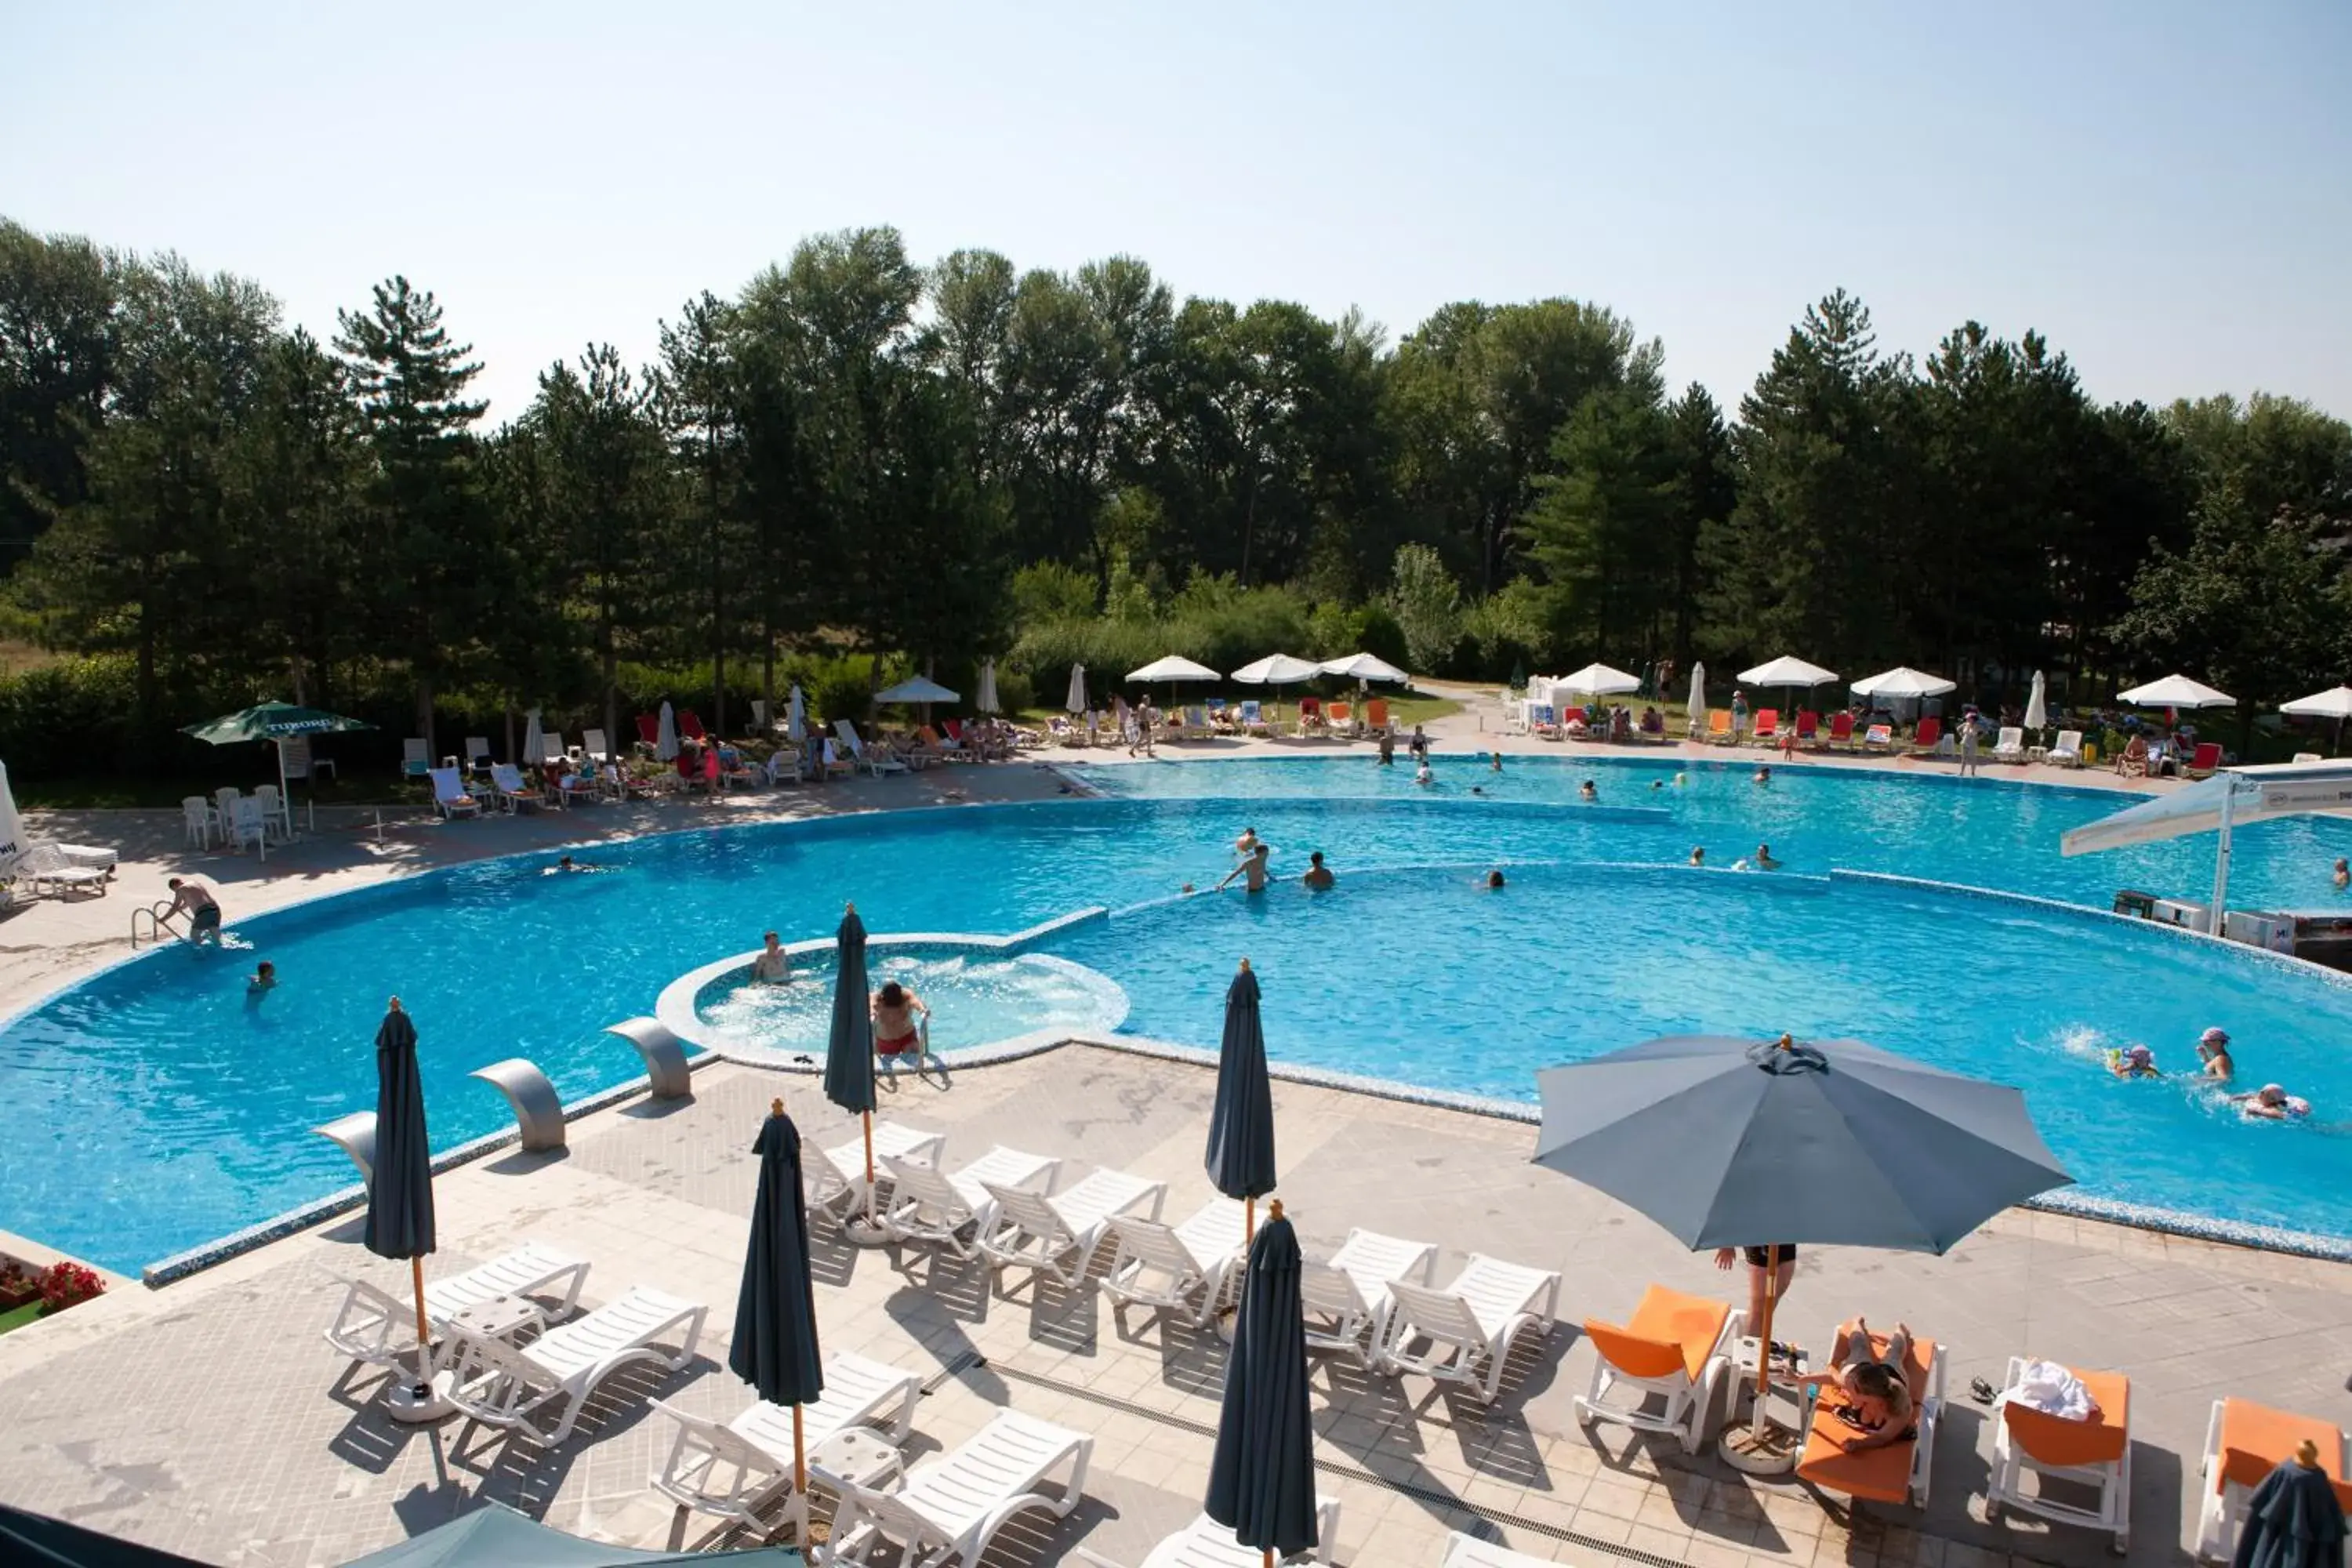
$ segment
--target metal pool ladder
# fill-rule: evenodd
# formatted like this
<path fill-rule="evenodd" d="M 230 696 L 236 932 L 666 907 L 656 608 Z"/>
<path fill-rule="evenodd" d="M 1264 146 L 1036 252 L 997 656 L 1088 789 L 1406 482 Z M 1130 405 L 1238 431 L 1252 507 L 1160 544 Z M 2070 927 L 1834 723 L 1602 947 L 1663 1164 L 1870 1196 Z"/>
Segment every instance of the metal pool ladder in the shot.
<path fill-rule="evenodd" d="M 135 952 L 140 944 L 143 929 L 147 942 L 160 944 L 169 937 L 176 939 L 178 933 L 170 931 L 163 922 L 173 910 L 173 906 L 165 900 L 152 905 L 133 910 L 131 916 L 131 938 Z"/>

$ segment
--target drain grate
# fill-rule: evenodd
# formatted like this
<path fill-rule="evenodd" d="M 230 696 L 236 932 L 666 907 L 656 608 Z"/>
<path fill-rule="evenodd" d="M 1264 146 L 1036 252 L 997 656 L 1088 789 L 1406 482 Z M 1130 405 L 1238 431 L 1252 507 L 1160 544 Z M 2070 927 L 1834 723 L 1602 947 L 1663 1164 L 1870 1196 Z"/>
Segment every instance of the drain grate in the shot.
<path fill-rule="evenodd" d="M 1621 1543 L 1605 1542 L 1564 1528 L 1506 1511 L 1480 1507 L 1442 1489 L 1391 1479 L 1356 1463 L 1318 1457 L 1315 1462 L 1318 1471 L 1404 1496 L 1437 1508 L 1467 1514 L 1475 1521 L 1470 1532 L 1490 1541 L 1496 1539 L 1496 1526 L 1527 1532 L 1650 1568 L 1684 1568 L 1678 1561 Z M 931 1385 L 972 1365 L 986 1365 L 1000 1376 L 1084 1400 L 1096 1405 L 1213 1440 L 1216 1427 L 1075 1383 L 999 1363 L 990 1363 L 972 1352 L 952 1363 Z"/>

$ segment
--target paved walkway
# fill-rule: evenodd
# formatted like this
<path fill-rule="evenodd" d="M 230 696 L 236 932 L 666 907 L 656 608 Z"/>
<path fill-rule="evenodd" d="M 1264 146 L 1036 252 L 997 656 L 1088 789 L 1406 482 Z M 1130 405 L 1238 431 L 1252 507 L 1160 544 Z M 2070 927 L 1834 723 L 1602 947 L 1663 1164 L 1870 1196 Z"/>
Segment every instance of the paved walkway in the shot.
<path fill-rule="evenodd" d="M 1721 1295 L 1727 1279 L 1613 1201 L 1529 1165 L 1526 1126 L 1319 1088 L 1277 1084 L 1282 1193 L 1312 1255 L 1334 1248 L 1355 1225 L 1440 1242 L 1442 1281 L 1472 1249 L 1563 1271 L 1562 1323 L 1515 1358 L 1495 1408 L 1334 1365 L 1314 1377 L 1323 1486 L 1343 1504 L 1335 1558 L 1351 1565 L 1433 1564 L 1447 1528 L 1490 1530 L 1519 1551 L 1593 1567 L 1661 1559 L 1704 1568 L 2011 1568 L 2027 1559 L 2084 1568 L 2109 1560 L 2100 1537 L 1981 1511 L 1991 1431 L 1963 1391 L 2022 1351 L 2132 1374 L 2137 1563 L 2179 1563 L 2196 1506 L 2196 1456 L 2210 1401 L 2227 1391 L 2351 1423 L 2352 1269 L 2021 1212 L 2004 1215 L 1944 1258 L 1809 1248 L 1782 1325 L 1811 1347 L 1854 1310 L 1946 1340 L 1953 1390 L 1928 1510 L 1849 1512 L 1790 1486 L 1751 1486 L 1708 1458 L 1615 1428 L 1578 1429 L 1570 1406 L 1592 1368 L 1577 1325 L 1587 1315 L 1623 1319 L 1647 1280 Z M 534 1237 L 593 1260 L 592 1303 L 642 1281 L 711 1304 L 711 1326 L 688 1370 L 615 1378 L 571 1439 L 551 1451 L 453 1420 L 420 1432 L 391 1426 L 373 1402 L 382 1378 L 348 1365 L 319 1339 L 352 1273 L 402 1290 L 406 1271 L 363 1253 L 355 1217 L 291 1238 L 158 1292 L 131 1288 L 0 1340 L 0 1498 L 224 1565 L 337 1563 L 498 1498 L 565 1529 L 631 1544 L 699 1547 L 719 1538 L 646 1489 L 670 1434 L 651 1396 L 724 1418 L 748 1398 L 724 1363 L 754 1177 L 749 1147 L 772 1096 L 782 1093 L 815 1145 L 854 1139 L 854 1128 L 802 1078 L 719 1065 L 698 1073 L 690 1103 L 628 1103 L 574 1123 L 568 1156 L 506 1154 L 442 1178 L 440 1270 Z M 1217 1414 L 1222 1344 L 1132 1312 L 1121 1322 L 1097 1290 L 992 1289 L 984 1270 L 845 1246 L 827 1229 L 815 1246 L 824 1342 L 926 1374 L 913 1455 L 951 1447 L 1004 1405 L 1096 1436 L 1087 1499 L 1062 1523 L 1034 1514 L 1001 1537 L 990 1565 L 1062 1563 L 1077 1543 L 1129 1564 L 1196 1510 Z M 1065 1181 L 1103 1163 L 1168 1180 L 1171 1219 L 1210 1197 L 1200 1166 L 1213 1075 L 1200 1067 L 1074 1046 L 896 1093 L 885 1112 L 948 1134 L 951 1168 L 1000 1142 L 1066 1158 Z"/>

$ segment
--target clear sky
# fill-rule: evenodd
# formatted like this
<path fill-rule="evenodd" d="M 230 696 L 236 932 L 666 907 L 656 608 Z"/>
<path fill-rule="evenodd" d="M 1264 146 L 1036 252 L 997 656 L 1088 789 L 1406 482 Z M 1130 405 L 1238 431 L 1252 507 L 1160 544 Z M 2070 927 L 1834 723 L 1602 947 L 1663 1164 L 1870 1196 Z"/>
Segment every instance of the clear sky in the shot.
<path fill-rule="evenodd" d="M 439 293 L 452 328 L 484 357 L 493 421 L 520 411 L 539 368 L 598 339 L 649 358 L 657 321 L 703 288 L 727 294 L 809 232 L 894 223 L 919 261 L 970 245 L 1055 269 L 1119 251 L 1144 258 L 1180 294 L 1292 298 L 1328 315 L 1355 304 L 1399 335 L 1445 300 L 1568 295 L 1609 305 L 1666 343 L 1668 374 L 1737 402 L 1808 301 L 1843 285 L 1873 307 L 1883 346 L 1922 352 L 1960 321 L 2048 333 L 2100 399 L 2280 391 L 2352 416 L 2352 11 L 2345 0 L 1971 0 L 1954 5 L 1679 0 L 1672 4 L 990 4 L 603 3 L 73 5 L 0 1 L 0 215 L 253 277 L 319 333 L 394 270 Z"/>

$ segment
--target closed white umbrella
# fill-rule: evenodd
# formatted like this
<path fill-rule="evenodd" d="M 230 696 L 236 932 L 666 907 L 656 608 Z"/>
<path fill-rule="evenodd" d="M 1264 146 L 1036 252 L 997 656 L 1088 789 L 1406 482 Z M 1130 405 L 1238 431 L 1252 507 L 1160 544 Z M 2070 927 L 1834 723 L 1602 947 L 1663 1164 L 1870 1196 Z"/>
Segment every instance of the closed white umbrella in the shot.
<path fill-rule="evenodd" d="M 1593 663 L 1554 681 L 1555 689 L 1562 687 L 1573 693 L 1594 695 L 1617 695 L 1637 691 L 1643 683 L 1638 677 L 1600 663 Z"/>
<path fill-rule="evenodd" d="M 2155 708 L 2196 709 L 2233 706 L 2236 700 L 2233 697 L 2179 674 L 2173 674 L 2153 682 L 2121 692 L 2116 700 L 2127 705 Z"/>
<path fill-rule="evenodd" d="M 1223 679 L 1218 672 L 1195 661 L 1171 654 L 1127 673 L 1125 679 L 1135 683 L 1213 681 Z"/>
<path fill-rule="evenodd" d="M 877 693 L 876 701 L 885 703 L 916 703 L 955 702 L 961 700 L 959 694 L 925 677 L 919 675 Z"/>
<path fill-rule="evenodd" d="M 2047 727 L 2046 681 L 2043 673 L 2038 670 L 2033 675 L 2023 720 L 2024 727 L 2037 733 Z"/>
<path fill-rule="evenodd" d="M 1360 683 L 1374 682 L 1409 684 L 1410 677 L 1406 672 L 1367 652 L 1358 653 L 1325 661 L 1318 667 L 1327 673 L 1354 679 Z"/>
<path fill-rule="evenodd" d="M 659 708 L 656 752 L 657 760 L 664 762 L 675 761 L 680 751 L 673 705 L 666 700 Z M 535 716 L 531 731 L 535 737 L 537 729 Z"/>
<path fill-rule="evenodd" d="M 1073 713 L 1083 713 L 1088 710 L 1085 667 L 1081 664 L 1073 664 L 1066 703 L 1066 711 Z"/>
<path fill-rule="evenodd" d="M 535 765 L 541 762 L 543 754 L 543 732 L 540 708 L 534 707 L 528 710 L 521 762 Z"/>
<path fill-rule="evenodd" d="M 1956 683 L 1940 676 L 1906 667 L 1896 667 L 1852 683 L 1851 690 L 1863 696 L 1895 699 L 1917 699 L 1948 694 L 1956 689 Z"/>
<path fill-rule="evenodd" d="M 807 740 L 804 695 L 799 685 L 795 683 L 791 687 L 788 698 L 786 725 L 788 737 L 796 743 Z"/>
<path fill-rule="evenodd" d="M 1282 653 L 1275 653 L 1232 672 L 1231 679 L 1246 684 L 1268 684 L 1277 686 L 1298 683 L 1312 679 L 1325 672 L 1319 665 Z"/>
<path fill-rule="evenodd" d="M 994 663 L 992 658 L 984 663 L 981 673 L 978 694 L 975 704 L 976 711 L 985 715 L 992 715 L 1001 711 Z"/>
<path fill-rule="evenodd" d="M 1689 731 L 1695 738 L 1701 733 L 1706 716 L 1706 668 L 1703 661 L 1695 661 L 1692 668 L 1687 703 Z"/>

